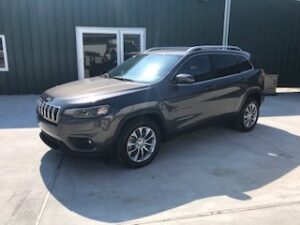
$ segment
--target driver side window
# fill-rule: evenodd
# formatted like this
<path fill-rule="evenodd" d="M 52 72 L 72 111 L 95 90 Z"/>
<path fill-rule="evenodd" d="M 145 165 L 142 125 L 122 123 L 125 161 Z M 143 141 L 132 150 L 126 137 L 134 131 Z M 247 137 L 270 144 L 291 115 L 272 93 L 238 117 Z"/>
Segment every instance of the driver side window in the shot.
<path fill-rule="evenodd" d="M 206 80 L 211 79 L 211 71 L 209 57 L 206 55 L 197 55 L 199 56 L 194 56 L 187 60 L 181 67 L 178 71 L 177 74 L 190 74 L 194 76 L 195 78 L 195 82 L 198 82 Z"/>

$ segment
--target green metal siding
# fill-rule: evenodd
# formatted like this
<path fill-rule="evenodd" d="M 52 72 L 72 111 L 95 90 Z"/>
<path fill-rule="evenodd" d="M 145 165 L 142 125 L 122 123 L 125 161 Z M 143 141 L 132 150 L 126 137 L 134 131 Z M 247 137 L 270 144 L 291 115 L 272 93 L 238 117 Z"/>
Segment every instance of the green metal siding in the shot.
<path fill-rule="evenodd" d="M 76 47 L 75 26 L 120 27 L 146 27 L 147 48 L 155 46 L 187 46 L 203 44 L 221 44 L 222 38 L 223 19 L 224 1 L 218 0 L 205 1 L 201 0 L 0 0 L 0 34 L 5 34 L 8 54 L 9 72 L 0 72 L 0 94 L 10 94 L 39 93 L 52 86 L 77 79 L 77 64 Z"/>
<path fill-rule="evenodd" d="M 248 1 L 232 0 L 232 4 L 229 35 L 229 44 L 237 45 L 252 53 L 252 60 L 257 67 L 264 68 L 267 73 L 272 73 L 279 74 L 279 86 L 300 86 L 300 1 L 288 0 L 254 0 Z"/>

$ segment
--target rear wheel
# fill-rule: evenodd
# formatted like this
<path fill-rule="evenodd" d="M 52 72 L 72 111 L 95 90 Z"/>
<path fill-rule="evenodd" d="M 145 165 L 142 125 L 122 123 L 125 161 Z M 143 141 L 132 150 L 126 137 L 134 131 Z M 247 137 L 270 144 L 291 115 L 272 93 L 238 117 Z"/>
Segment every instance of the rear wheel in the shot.
<path fill-rule="evenodd" d="M 256 99 L 250 98 L 252 99 L 247 99 L 244 103 L 244 104 L 235 122 L 235 126 L 238 130 L 246 132 L 252 130 L 256 125 L 259 115 L 259 105 Z"/>
<path fill-rule="evenodd" d="M 130 168 L 137 168 L 145 166 L 151 162 L 154 159 L 158 152 L 161 140 L 161 133 L 159 128 L 156 123 L 149 119 L 142 118 L 138 121 L 134 121 L 129 123 L 122 129 L 119 141 L 118 142 L 117 153 L 116 151 L 118 162 Z"/>

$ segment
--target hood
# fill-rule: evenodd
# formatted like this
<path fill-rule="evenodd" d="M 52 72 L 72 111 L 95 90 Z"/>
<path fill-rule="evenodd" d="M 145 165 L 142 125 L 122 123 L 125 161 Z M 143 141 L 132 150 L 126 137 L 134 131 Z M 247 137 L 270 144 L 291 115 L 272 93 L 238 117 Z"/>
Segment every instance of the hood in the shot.
<path fill-rule="evenodd" d="M 149 86 L 145 84 L 119 80 L 115 79 L 110 79 L 98 77 L 93 78 L 85 79 L 68 83 L 51 88 L 46 91 L 45 95 L 49 96 L 55 99 L 81 99 L 92 98 L 93 101 L 102 99 L 123 93 L 127 91 L 132 91 L 138 89 L 138 90 L 144 87 Z"/>

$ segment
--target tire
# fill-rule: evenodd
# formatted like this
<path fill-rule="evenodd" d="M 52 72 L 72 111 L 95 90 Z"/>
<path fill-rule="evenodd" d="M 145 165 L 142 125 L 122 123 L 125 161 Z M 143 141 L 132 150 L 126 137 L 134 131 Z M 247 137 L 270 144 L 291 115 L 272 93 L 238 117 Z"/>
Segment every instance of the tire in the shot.
<path fill-rule="evenodd" d="M 243 132 L 247 132 L 250 131 L 256 126 L 258 118 L 259 118 L 259 106 L 258 101 L 252 98 L 248 98 L 244 103 L 234 123 L 234 127 L 238 130 Z"/>
<path fill-rule="evenodd" d="M 116 152 L 116 158 L 120 164 L 129 168 L 140 168 L 145 166 L 149 164 L 156 156 L 159 150 L 160 145 L 161 141 L 161 132 L 157 124 L 153 121 L 146 118 L 142 118 L 138 120 L 132 121 L 125 125 L 120 134 L 120 138 L 118 140 Z"/>

